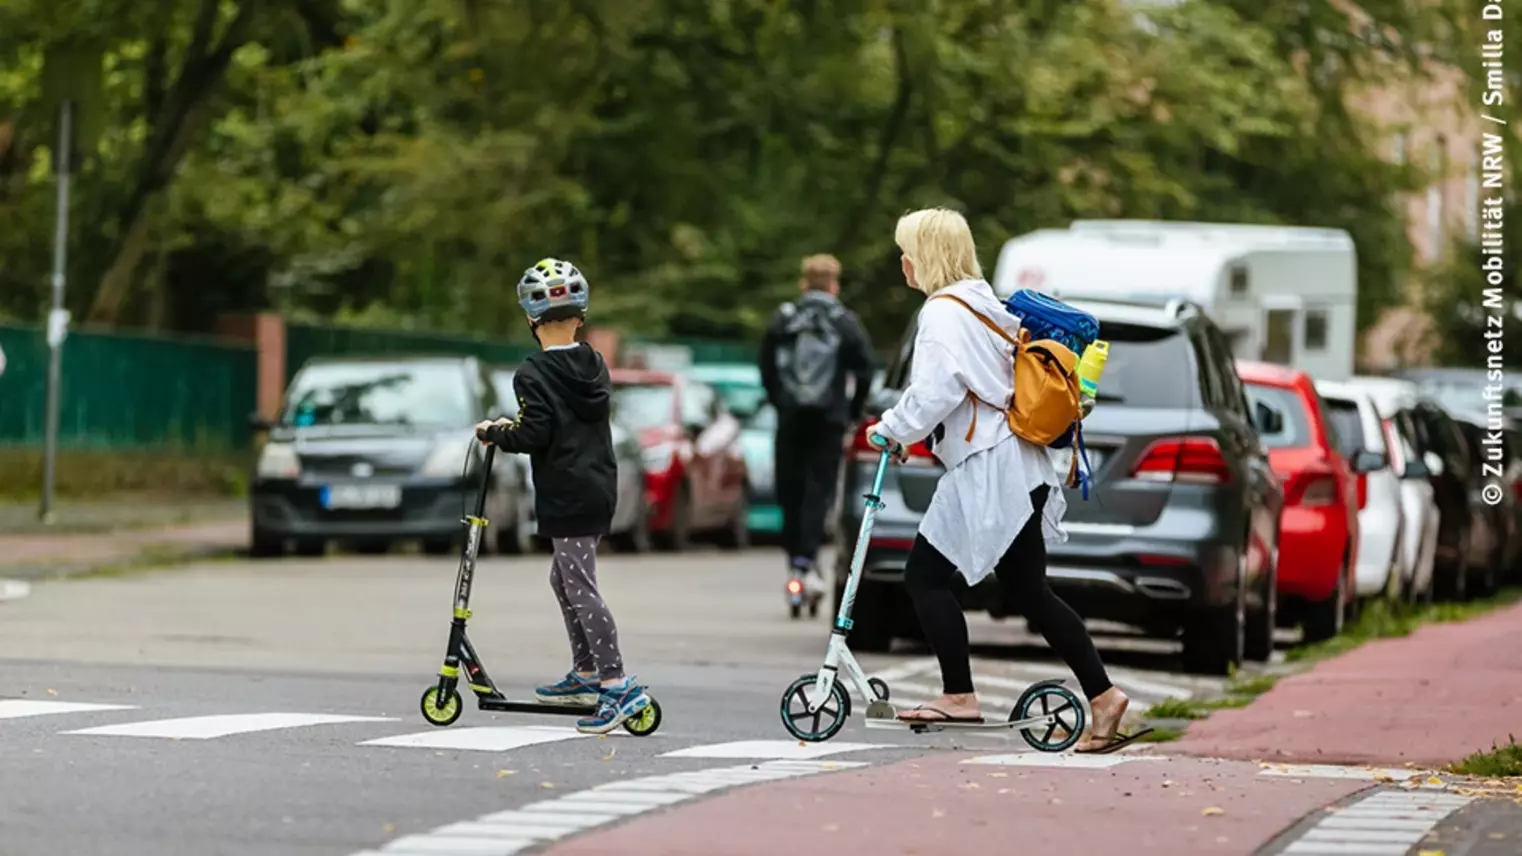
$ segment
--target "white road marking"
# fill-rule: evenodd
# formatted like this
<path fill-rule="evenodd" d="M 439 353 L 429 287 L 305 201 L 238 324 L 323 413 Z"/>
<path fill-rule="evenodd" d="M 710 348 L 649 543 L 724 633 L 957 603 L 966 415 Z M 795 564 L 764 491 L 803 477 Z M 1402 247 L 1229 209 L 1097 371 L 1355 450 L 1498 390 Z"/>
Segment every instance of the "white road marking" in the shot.
<path fill-rule="evenodd" d="M 175 739 L 211 739 L 239 734 L 330 724 L 366 722 L 395 722 L 396 718 L 296 713 L 258 713 L 254 714 L 230 714 L 145 721 L 62 732 L 69 735 L 145 737 Z"/>
<path fill-rule="evenodd" d="M 1186 700 L 1194 696 L 1194 691 L 1189 687 L 1156 681 L 1126 672 L 1112 672 L 1111 681 L 1134 695 L 1155 697 L 1160 700 L 1170 697 Z"/>
<path fill-rule="evenodd" d="M 923 658 L 921 659 L 911 660 L 896 666 L 876 672 L 867 669 L 868 677 L 877 677 L 889 684 L 891 690 L 892 682 L 927 673 L 938 668 L 938 662 L 933 658 Z"/>
<path fill-rule="evenodd" d="M 860 762 L 796 761 L 771 761 L 760 764 L 708 769 L 609 783 L 553 800 L 548 800 L 442 827 L 426 833 L 406 836 L 379 848 L 358 853 L 353 856 L 371 856 L 378 853 L 420 856 L 507 856 L 626 817 L 690 798 L 694 794 L 711 792 L 757 782 L 797 777 L 868 766 Z"/>
<path fill-rule="evenodd" d="M 88 712 L 122 710 L 135 710 L 137 706 L 123 705 L 79 703 L 71 702 L 10 699 L 0 699 L 0 719 L 8 719 L 38 716 Z"/>
<path fill-rule="evenodd" d="M 925 684 L 902 682 L 895 685 L 890 684 L 890 701 L 926 701 L 938 698 L 943 694 L 941 688 Z M 991 706 L 1010 709 L 1017 703 L 1017 699 L 1000 695 L 978 692 L 979 703 L 985 707 Z"/>
<path fill-rule="evenodd" d="M 1471 802 L 1472 798 L 1446 793 L 1418 790 L 1414 791 L 1382 791 L 1326 815 L 1282 852 L 1296 856 L 1386 856 L 1402 856 L 1423 839 L 1438 822 Z"/>
<path fill-rule="evenodd" d="M 541 744 L 573 739 L 582 739 L 590 737 L 571 728 L 524 726 L 484 726 L 453 729 L 439 729 L 371 740 L 357 744 L 363 746 L 372 746 L 500 752 Z"/>
<path fill-rule="evenodd" d="M 1376 768 L 1329 765 L 1306 765 L 1276 764 L 1261 770 L 1260 775 L 1300 778 L 1360 779 L 1377 780 L 1390 777 L 1399 783 L 1418 776 L 1425 777 L 1432 774 L 1420 770 L 1396 768 Z"/>
<path fill-rule="evenodd" d="M 0 579 L 0 601 L 15 600 L 23 599 L 29 596 L 31 588 L 29 583 L 22 580 Z"/>
<path fill-rule="evenodd" d="M 779 760 L 804 760 L 818 758 L 840 753 L 873 749 L 900 748 L 890 744 L 873 744 L 841 742 L 816 744 L 802 744 L 798 741 L 778 740 L 756 740 L 694 746 L 661 754 L 662 758 L 760 759 Z"/>
<path fill-rule="evenodd" d="M 1166 759 L 1158 756 L 1112 754 L 1106 755 L 1086 755 L 1055 753 L 1032 752 L 1028 753 L 977 756 L 963 763 L 984 765 L 1059 768 L 1102 769 L 1133 761 L 1157 761 Z"/>

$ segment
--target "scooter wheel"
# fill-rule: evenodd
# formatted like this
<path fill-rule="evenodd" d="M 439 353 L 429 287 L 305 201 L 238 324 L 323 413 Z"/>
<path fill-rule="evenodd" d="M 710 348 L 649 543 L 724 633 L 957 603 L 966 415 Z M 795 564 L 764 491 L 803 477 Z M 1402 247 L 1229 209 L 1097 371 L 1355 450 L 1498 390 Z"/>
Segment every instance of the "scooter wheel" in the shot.
<path fill-rule="evenodd" d="M 819 611 L 819 599 L 817 598 L 811 600 L 808 609 L 810 619 L 817 618 Z"/>
<path fill-rule="evenodd" d="M 662 721 L 662 713 L 660 704 L 652 697 L 648 706 L 641 711 L 638 715 L 625 720 L 623 724 L 624 729 L 631 735 L 643 737 L 654 733 L 659 727 Z"/>
<path fill-rule="evenodd" d="M 890 700 L 890 692 L 888 684 L 880 678 L 873 677 L 868 679 L 868 684 L 875 694 L 875 700 L 886 701 Z"/>
<path fill-rule="evenodd" d="M 794 738 L 807 742 L 821 742 L 829 740 L 841 730 L 849 716 L 850 699 L 840 681 L 832 683 L 829 695 L 817 711 L 809 712 L 810 701 L 814 699 L 817 674 L 807 674 L 795 680 L 782 695 L 780 713 L 784 727 Z"/>
<path fill-rule="evenodd" d="M 436 684 L 425 691 L 420 700 L 420 709 L 425 720 L 433 725 L 441 727 L 451 725 L 459 719 L 463 712 L 462 700 L 458 691 L 451 690 L 441 705 L 439 701 L 439 688 Z"/>
<path fill-rule="evenodd" d="M 1021 735 L 1027 744 L 1039 751 L 1052 753 L 1064 751 L 1076 744 L 1085 729 L 1087 717 L 1083 703 L 1078 696 L 1056 680 L 1040 682 L 1029 687 L 1022 693 L 1010 715 L 1009 721 L 1014 722 L 1035 717 L 1054 716 L 1053 724 L 1033 726 L 1021 729 Z"/>
<path fill-rule="evenodd" d="M 796 603 L 789 604 L 790 617 L 795 620 L 801 617 L 801 605 Z"/>

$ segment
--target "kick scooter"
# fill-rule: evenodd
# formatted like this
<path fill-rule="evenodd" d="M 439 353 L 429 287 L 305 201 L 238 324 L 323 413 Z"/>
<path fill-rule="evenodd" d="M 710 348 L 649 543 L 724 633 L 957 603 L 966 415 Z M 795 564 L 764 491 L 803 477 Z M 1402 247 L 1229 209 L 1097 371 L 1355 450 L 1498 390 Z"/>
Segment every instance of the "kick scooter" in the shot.
<path fill-rule="evenodd" d="M 881 496 L 884 479 L 893 452 L 873 437 L 873 444 L 882 450 L 870 492 L 865 495 L 865 509 L 838 613 L 833 625 L 824 662 L 817 674 L 805 674 L 793 682 L 782 695 L 780 712 L 784 727 L 793 737 L 806 742 L 825 742 L 840 732 L 851 712 L 851 695 L 838 675 L 842 669 L 868 704 L 864 720 L 867 728 L 908 730 L 917 733 L 956 730 L 1018 729 L 1028 745 L 1042 752 L 1062 752 L 1077 743 L 1085 727 L 1088 713 L 1080 699 L 1057 678 L 1031 684 L 1020 696 L 1006 722 L 907 721 L 898 719 L 896 709 L 888 703 L 889 687 L 881 678 L 868 678 L 847 645 L 847 638 L 852 625 L 851 613 L 877 511 L 884 507 Z"/>
<path fill-rule="evenodd" d="M 496 450 L 495 446 L 487 446 L 484 458 L 481 490 L 478 496 L 474 514 L 465 518 L 466 537 L 456 583 L 453 616 L 444 663 L 440 670 L 438 682 L 423 693 L 419 704 L 425 721 L 437 726 L 448 726 L 458 720 L 463 711 L 461 695 L 457 688 L 463 668 L 468 687 L 475 693 L 479 708 L 486 711 L 562 715 L 592 715 L 597 709 L 591 705 L 572 705 L 510 700 L 502 694 L 489 676 L 467 636 L 466 622 L 472 615 L 469 602 L 479 545 L 489 521 L 484 518 L 486 494 Z M 654 733 L 661 723 L 661 707 L 652 697 L 648 706 L 622 724 L 625 730 L 635 736 L 647 736 Z"/>

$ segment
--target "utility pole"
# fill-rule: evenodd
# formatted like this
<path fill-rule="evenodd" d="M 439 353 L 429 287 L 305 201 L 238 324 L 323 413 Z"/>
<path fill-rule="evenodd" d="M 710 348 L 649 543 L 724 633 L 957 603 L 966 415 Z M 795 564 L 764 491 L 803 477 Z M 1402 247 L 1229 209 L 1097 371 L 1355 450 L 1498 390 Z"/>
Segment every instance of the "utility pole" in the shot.
<path fill-rule="evenodd" d="M 60 102 L 59 129 L 55 166 L 57 178 L 57 208 L 55 224 L 54 263 L 52 278 L 52 306 L 47 323 L 47 340 L 50 352 L 47 393 L 44 474 L 44 481 L 39 515 L 44 523 L 51 523 L 59 426 L 62 347 L 66 336 L 69 317 L 64 307 L 65 273 L 66 268 L 72 148 L 73 144 L 72 123 L 73 113 L 71 100 L 65 99 Z"/>

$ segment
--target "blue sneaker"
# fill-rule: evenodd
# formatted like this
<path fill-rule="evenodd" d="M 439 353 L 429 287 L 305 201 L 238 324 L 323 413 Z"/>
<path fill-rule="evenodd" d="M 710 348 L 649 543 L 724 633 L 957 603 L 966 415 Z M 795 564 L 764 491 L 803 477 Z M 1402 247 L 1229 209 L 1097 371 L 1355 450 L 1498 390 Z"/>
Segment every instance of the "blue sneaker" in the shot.
<path fill-rule="evenodd" d="M 597 678 L 585 678 L 572 671 L 557 683 L 538 687 L 535 692 L 537 699 L 544 703 L 571 706 L 597 704 L 602 694 Z"/>
<path fill-rule="evenodd" d="M 577 731 L 590 734 L 605 734 L 623 725 L 625 721 L 641 714 L 650 704 L 650 699 L 643 688 L 628 677 L 621 684 L 602 688 L 599 709 L 592 716 L 578 720 Z"/>

